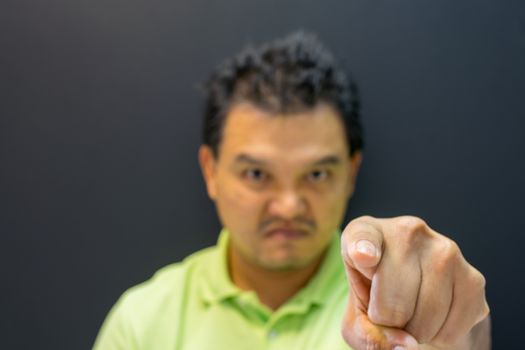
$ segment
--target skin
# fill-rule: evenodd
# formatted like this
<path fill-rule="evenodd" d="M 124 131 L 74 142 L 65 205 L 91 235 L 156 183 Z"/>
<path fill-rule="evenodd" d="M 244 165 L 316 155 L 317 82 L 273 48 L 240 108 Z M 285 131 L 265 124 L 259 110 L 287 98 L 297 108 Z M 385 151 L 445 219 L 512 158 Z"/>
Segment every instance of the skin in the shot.
<path fill-rule="evenodd" d="M 232 106 L 227 116 L 217 158 L 206 144 L 199 149 L 199 159 L 210 198 L 215 202 L 221 223 L 230 231 L 229 262 L 230 274 L 234 283 L 242 289 L 255 291 L 262 303 L 275 310 L 297 293 L 315 273 L 334 234 L 342 222 L 348 199 L 352 196 L 362 156 L 356 151 L 351 158 L 342 122 L 338 114 L 331 106 L 324 104 L 291 115 L 273 115 L 246 102 Z M 342 255 L 350 287 L 348 306 L 342 324 L 342 334 L 347 343 L 355 349 L 392 349 L 397 345 L 409 349 L 489 349 L 488 308 L 485 298 L 483 276 L 464 260 L 455 242 L 429 228 L 422 220 L 412 217 L 385 219 L 362 217 L 349 223 L 342 235 Z"/>
<path fill-rule="evenodd" d="M 361 217 L 349 223 L 342 234 L 342 254 L 351 290 L 347 309 L 342 325 L 342 333 L 347 343 L 356 349 L 391 349 L 395 346 L 402 346 L 406 349 L 490 349 L 490 329 L 489 310 L 485 296 L 485 278 L 465 260 L 455 242 L 433 230 L 420 218 L 408 216 L 394 218 L 380 219 L 369 217 Z"/>
<path fill-rule="evenodd" d="M 360 156 L 348 157 L 348 147 L 340 118 L 332 108 L 324 104 L 304 113 L 287 116 L 270 115 L 249 104 L 240 104 L 233 107 L 227 117 L 218 157 L 214 158 L 208 146 L 201 146 L 199 157 L 210 198 L 215 201 L 222 224 L 231 232 L 230 267 L 233 281 L 240 287 L 247 290 L 255 290 L 261 301 L 272 309 L 276 309 L 303 287 L 315 272 L 334 233 L 340 226 L 348 199 L 353 192 Z M 267 288 L 278 283 L 279 288 Z"/>

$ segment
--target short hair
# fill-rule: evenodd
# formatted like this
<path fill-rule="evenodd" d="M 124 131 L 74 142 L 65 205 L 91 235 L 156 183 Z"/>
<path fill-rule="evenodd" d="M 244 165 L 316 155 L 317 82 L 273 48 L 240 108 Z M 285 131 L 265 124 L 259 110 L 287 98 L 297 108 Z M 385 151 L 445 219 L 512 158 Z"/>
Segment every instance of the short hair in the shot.
<path fill-rule="evenodd" d="M 346 136 L 351 156 L 363 148 L 363 133 L 359 111 L 360 104 L 356 85 L 343 70 L 337 67 L 332 55 L 313 34 L 300 31 L 257 47 L 250 46 L 228 59 L 213 72 L 205 85 L 206 99 L 204 111 L 203 142 L 210 147 L 216 159 L 219 154 L 219 149 L 226 117 L 231 107 L 240 102 L 249 102 L 264 110 L 283 114 L 297 112 L 310 108 L 321 102 L 331 105 L 340 115 L 344 123 Z"/>

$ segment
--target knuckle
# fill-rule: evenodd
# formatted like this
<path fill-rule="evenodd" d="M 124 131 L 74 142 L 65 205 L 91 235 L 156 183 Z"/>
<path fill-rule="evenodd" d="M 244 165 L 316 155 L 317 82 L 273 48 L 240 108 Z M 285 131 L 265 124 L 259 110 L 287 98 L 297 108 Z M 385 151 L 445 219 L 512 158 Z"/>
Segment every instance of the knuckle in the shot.
<path fill-rule="evenodd" d="M 359 217 L 350 221 L 346 226 L 344 230 L 345 233 L 360 229 L 361 228 L 365 225 L 366 221 L 362 219 L 364 218 L 363 217 Z"/>
<path fill-rule="evenodd" d="M 398 224 L 399 229 L 406 231 L 418 231 L 425 228 L 426 226 L 426 222 L 422 219 L 418 217 L 412 216 L 403 216 L 398 219 L 397 225 Z"/>
<path fill-rule="evenodd" d="M 410 324 L 405 327 L 405 330 L 413 336 L 418 342 L 418 343 L 423 344 L 427 343 L 431 341 L 434 335 L 431 332 L 425 325 L 418 326 L 411 324 Z"/>
<path fill-rule="evenodd" d="M 377 226 L 373 221 L 369 221 L 364 217 L 360 217 L 349 222 L 343 231 L 341 238 L 342 240 L 346 240 L 348 242 L 352 242 L 356 241 L 360 239 L 365 239 L 373 241 L 375 243 L 380 244 L 380 232 Z"/>
<path fill-rule="evenodd" d="M 467 274 L 466 279 L 466 284 L 470 293 L 479 296 L 479 295 L 484 296 L 485 293 L 486 281 L 485 277 L 476 269 L 474 267 L 470 267 L 470 272 Z"/>
<path fill-rule="evenodd" d="M 443 241 L 445 258 L 448 260 L 456 260 L 461 257 L 461 252 L 459 247 L 457 243 L 451 239 L 445 238 Z"/>
<path fill-rule="evenodd" d="M 364 224 L 368 223 L 376 219 L 371 216 L 367 215 L 364 216 L 361 216 L 354 219 L 350 221 L 349 226 L 351 225 L 355 225 Z"/>
<path fill-rule="evenodd" d="M 357 232 L 362 231 L 366 231 L 370 230 L 373 218 L 368 216 L 363 216 L 355 219 L 354 219 L 347 224 L 343 232 L 343 233 L 347 235 L 351 235 Z"/>
<path fill-rule="evenodd" d="M 477 273 L 478 287 L 484 291 L 486 287 L 486 279 L 478 270 Z"/>
<path fill-rule="evenodd" d="M 444 272 L 453 267 L 454 264 L 458 262 L 461 257 L 461 253 L 457 243 L 450 239 L 446 238 L 436 245 L 436 251 L 434 259 L 434 265 L 435 269 L 439 272 Z"/>
<path fill-rule="evenodd" d="M 403 216 L 397 220 L 396 225 L 396 230 L 400 237 L 403 237 L 407 242 L 412 243 L 417 239 L 422 231 L 426 229 L 427 225 L 423 220 L 417 217 L 411 216 Z"/>
<path fill-rule="evenodd" d="M 486 280 L 484 276 L 478 271 L 476 270 L 473 274 L 471 278 L 471 283 L 474 289 L 475 288 L 478 292 L 482 292 L 484 293 L 486 285 Z"/>
<path fill-rule="evenodd" d="M 403 328 L 407 323 L 411 316 L 411 315 L 405 307 L 396 303 L 396 304 L 387 305 L 383 305 L 373 308 L 369 311 L 369 317 L 371 321 L 377 324 L 385 326 L 392 327 Z"/>
<path fill-rule="evenodd" d="M 486 300 L 485 300 L 483 304 L 483 305 L 480 316 L 479 320 L 480 322 L 485 319 L 485 318 L 489 316 L 490 312 L 490 308 Z"/>
<path fill-rule="evenodd" d="M 477 272 L 475 277 L 473 279 L 472 284 L 475 291 L 475 297 L 478 301 L 476 313 L 478 317 L 476 318 L 476 322 L 482 320 L 490 313 L 490 309 L 487 302 L 485 293 L 486 283 L 486 279 L 481 273 Z"/>
<path fill-rule="evenodd" d="M 369 222 L 377 219 L 369 215 L 363 215 L 365 216 L 361 216 L 356 219 L 357 220 L 363 221 L 365 222 Z"/>

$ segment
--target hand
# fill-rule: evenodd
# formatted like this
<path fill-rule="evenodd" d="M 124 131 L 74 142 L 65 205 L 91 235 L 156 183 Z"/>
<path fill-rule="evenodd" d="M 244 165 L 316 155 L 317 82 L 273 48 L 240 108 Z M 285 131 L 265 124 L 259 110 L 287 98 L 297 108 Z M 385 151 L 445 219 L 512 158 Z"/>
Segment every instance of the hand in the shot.
<path fill-rule="evenodd" d="M 465 260 L 455 242 L 429 228 L 422 219 L 406 216 L 391 219 L 378 219 L 371 217 L 361 217 L 350 222 L 342 234 L 342 254 L 350 286 L 349 301 L 342 326 L 342 333 L 346 342 L 356 350 L 383 349 L 420 349 L 420 344 L 439 349 L 469 348 L 469 333 L 474 326 L 487 317 L 489 310 L 485 297 L 485 278 Z"/>

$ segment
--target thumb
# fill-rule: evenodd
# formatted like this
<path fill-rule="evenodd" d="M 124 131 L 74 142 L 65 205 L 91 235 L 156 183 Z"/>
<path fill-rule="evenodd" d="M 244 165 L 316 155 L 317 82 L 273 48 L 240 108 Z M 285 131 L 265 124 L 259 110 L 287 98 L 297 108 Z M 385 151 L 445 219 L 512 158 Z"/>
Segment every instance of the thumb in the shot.
<path fill-rule="evenodd" d="M 376 325 L 369 320 L 367 314 L 361 310 L 359 306 L 355 305 L 355 301 L 352 301 L 353 297 L 351 295 L 341 326 L 342 336 L 347 344 L 356 349 L 392 349 L 415 350 L 419 349 L 416 339 L 404 330 L 400 329 Z"/>

